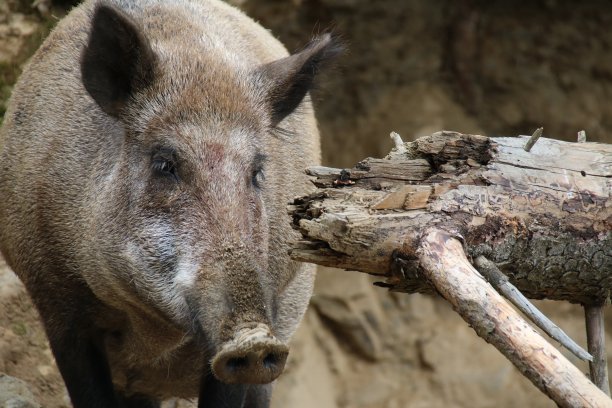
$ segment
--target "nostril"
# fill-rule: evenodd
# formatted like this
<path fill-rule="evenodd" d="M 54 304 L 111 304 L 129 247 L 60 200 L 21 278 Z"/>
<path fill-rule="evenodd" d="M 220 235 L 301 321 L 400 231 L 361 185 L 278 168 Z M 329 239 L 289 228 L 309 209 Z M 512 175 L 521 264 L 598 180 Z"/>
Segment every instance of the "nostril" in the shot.
<path fill-rule="evenodd" d="M 224 383 L 231 384 L 266 384 L 275 380 L 283 372 L 288 353 L 288 347 L 273 336 L 267 326 L 260 324 L 255 327 L 238 331 L 233 338 L 222 344 L 219 350 L 210 363 L 212 372 L 217 379 Z"/>
<path fill-rule="evenodd" d="M 229 359 L 226 364 L 227 368 L 231 371 L 236 371 L 242 369 L 243 369 L 249 366 L 249 362 L 247 357 L 235 357 Z"/>
<path fill-rule="evenodd" d="M 278 364 L 279 362 L 279 357 L 274 353 L 268 353 L 263 360 L 263 366 L 266 368 L 272 368 Z"/>

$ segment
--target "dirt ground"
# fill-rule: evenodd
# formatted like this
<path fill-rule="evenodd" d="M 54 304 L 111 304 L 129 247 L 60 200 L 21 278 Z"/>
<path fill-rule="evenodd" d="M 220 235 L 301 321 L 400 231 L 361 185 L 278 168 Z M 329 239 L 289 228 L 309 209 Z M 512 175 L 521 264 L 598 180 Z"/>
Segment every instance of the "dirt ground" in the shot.
<path fill-rule="evenodd" d="M 389 131 L 396 130 L 406 139 L 444 129 L 493 135 L 528 134 L 543 125 L 545 136 L 573 140 L 578 130 L 585 129 L 589 140 L 612 143 L 612 10 L 612 4 L 603 1 L 577 2 L 554 0 L 528 1 L 449 1 L 386 0 L 378 1 L 336 0 L 235 0 L 231 1 L 273 31 L 291 49 L 297 49 L 315 32 L 331 27 L 343 36 L 349 51 L 335 71 L 327 75 L 315 96 L 323 139 L 324 163 L 337 167 L 349 166 L 367 156 L 383 156 L 390 148 Z M 322 268 L 308 313 L 293 342 L 287 369 L 276 385 L 273 407 L 307 408 L 494 407 L 551 407 L 555 404 L 546 398 L 492 347 L 484 342 L 440 299 L 418 295 L 395 295 L 373 286 L 369 276 Z M 25 380 L 42 406 L 51 408 L 70 407 L 35 311 L 20 283 L 0 259 L 0 372 Z M 56 2 L 50 13 L 40 13 L 26 0 L 0 0 L 0 114 L 21 66 L 71 2 Z M 582 308 L 560 302 L 537 302 L 546 313 L 580 344 L 585 344 Z M 607 316 L 608 330 L 612 327 L 611 316 Z"/>

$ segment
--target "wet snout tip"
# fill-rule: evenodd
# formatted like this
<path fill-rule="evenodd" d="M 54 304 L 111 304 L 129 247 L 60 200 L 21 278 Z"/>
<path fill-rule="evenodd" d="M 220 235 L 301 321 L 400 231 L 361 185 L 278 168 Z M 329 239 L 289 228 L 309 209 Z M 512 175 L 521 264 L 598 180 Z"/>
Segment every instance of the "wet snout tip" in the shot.
<path fill-rule="evenodd" d="M 220 352 L 214 358 L 212 362 L 213 373 L 220 381 L 231 384 L 239 383 L 248 384 L 264 384 L 274 381 L 283 371 L 288 354 L 288 348 L 274 337 L 267 328 L 259 326 L 253 329 L 243 330 L 233 339 L 223 345 Z"/>

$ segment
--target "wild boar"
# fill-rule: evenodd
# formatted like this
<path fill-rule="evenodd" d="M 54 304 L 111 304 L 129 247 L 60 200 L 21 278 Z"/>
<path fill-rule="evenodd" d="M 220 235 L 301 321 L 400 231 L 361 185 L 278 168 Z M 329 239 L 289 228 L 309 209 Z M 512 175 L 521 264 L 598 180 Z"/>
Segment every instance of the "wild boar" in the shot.
<path fill-rule="evenodd" d="M 320 159 L 318 131 L 308 94 L 317 73 L 341 48 L 329 33 L 315 38 L 301 51 L 291 55 L 269 32 L 234 8 L 218 0 L 87 0 L 62 20 L 27 65 L 13 92 L 0 135 L 0 251 L 25 285 L 40 313 L 52 350 L 75 408 L 156 407 L 167 397 L 199 398 L 199 407 L 268 407 L 271 383 L 282 372 L 288 352 L 288 342 L 303 315 L 312 291 L 314 268 L 288 259 L 288 242 L 295 238 L 286 213 L 287 201 L 309 189 L 303 170 Z"/>

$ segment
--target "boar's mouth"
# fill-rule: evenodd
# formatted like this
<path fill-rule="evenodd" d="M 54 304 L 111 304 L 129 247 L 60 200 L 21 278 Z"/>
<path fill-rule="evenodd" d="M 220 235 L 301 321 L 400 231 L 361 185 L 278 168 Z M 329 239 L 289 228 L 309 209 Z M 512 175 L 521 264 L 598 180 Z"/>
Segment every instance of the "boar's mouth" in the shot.
<path fill-rule="evenodd" d="M 273 382 L 283 371 L 288 354 L 288 347 L 273 336 L 268 326 L 261 323 L 247 327 L 243 327 L 236 331 L 235 336 L 220 347 L 220 351 L 213 357 L 211 365 L 214 376 L 222 382 L 230 384 L 263 384 Z"/>

